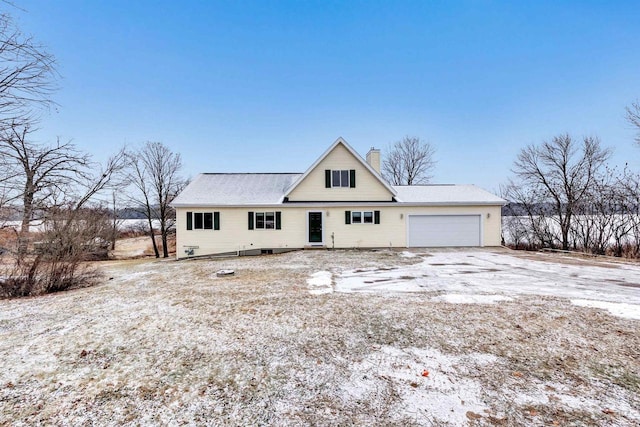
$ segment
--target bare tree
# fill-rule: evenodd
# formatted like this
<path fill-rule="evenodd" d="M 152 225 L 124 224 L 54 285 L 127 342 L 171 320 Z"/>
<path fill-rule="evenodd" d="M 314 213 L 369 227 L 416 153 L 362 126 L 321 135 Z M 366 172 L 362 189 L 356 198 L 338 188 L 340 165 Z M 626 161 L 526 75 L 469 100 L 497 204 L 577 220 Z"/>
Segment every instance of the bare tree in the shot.
<path fill-rule="evenodd" d="M 55 58 L 45 50 L 43 46 L 34 41 L 32 37 L 26 36 L 16 27 L 10 15 L 3 13 L 0 17 L 0 128 L 7 126 L 17 121 L 21 122 L 28 121 L 33 117 L 33 107 L 38 106 L 48 107 L 54 103 L 50 97 L 56 86 L 55 82 L 58 77 L 55 66 Z"/>
<path fill-rule="evenodd" d="M 619 184 L 625 180 L 626 169 L 622 176 L 615 168 L 611 169 L 606 166 L 605 170 L 595 176 L 592 185 L 581 202 L 576 205 L 575 215 L 571 226 L 577 248 L 595 254 L 605 254 L 613 246 L 614 255 L 621 256 L 623 240 L 628 234 L 632 225 L 630 217 L 627 213 L 627 198 L 623 186 Z"/>
<path fill-rule="evenodd" d="M 571 245 L 570 236 L 573 218 L 579 206 L 584 202 L 593 186 L 596 177 L 607 160 L 610 156 L 610 150 L 602 148 L 598 139 L 590 137 L 584 138 L 581 144 L 576 143 L 569 134 L 554 137 L 550 142 L 544 142 L 540 146 L 530 145 L 521 150 L 512 170 L 516 177 L 506 188 L 505 196 L 510 200 L 519 202 L 524 204 L 532 223 L 539 222 L 539 218 L 548 218 L 543 222 L 555 224 L 560 232 L 558 239 L 562 249 L 568 250 Z M 554 244 L 543 240 L 543 244 Z"/>
<path fill-rule="evenodd" d="M 113 190 L 111 196 L 111 215 L 110 220 L 111 224 L 110 231 L 109 240 L 111 243 L 111 251 L 115 250 L 116 242 L 118 235 L 118 231 L 120 226 L 122 225 L 123 221 L 118 218 L 118 201 L 119 203 L 118 191 Z"/>
<path fill-rule="evenodd" d="M 29 125 L 14 123 L 6 129 L 0 131 L 0 157 L 8 172 L 0 180 L 0 185 L 8 203 L 20 200 L 22 208 L 22 216 L 21 233 L 29 233 L 31 222 L 38 211 L 51 206 L 54 199 L 69 192 L 74 185 L 81 186 L 91 182 L 90 163 L 90 158 L 88 154 L 80 152 L 71 142 L 61 143 L 51 146 L 40 145 L 30 141 L 29 136 L 32 131 Z"/>
<path fill-rule="evenodd" d="M 640 175 L 632 172 L 625 168 L 618 182 L 617 187 L 623 201 L 622 210 L 626 223 L 628 220 L 628 233 L 619 239 L 616 237 L 616 246 L 615 250 L 620 252 L 620 255 L 624 255 L 636 258 L 640 257 Z"/>
<path fill-rule="evenodd" d="M 94 255 L 98 249 L 106 251 L 106 239 L 110 230 L 109 226 L 108 215 L 104 210 L 88 207 L 98 194 L 117 182 L 116 178 L 124 165 L 124 149 L 107 161 L 103 168 L 94 164 L 93 173 L 84 175 L 87 182 L 79 183 L 67 180 L 59 189 L 61 198 L 52 203 L 42 207 L 43 230 L 37 236 L 42 240 L 29 245 L 29 251 L 20 235 L 16 239 L 13 261 L 3 263 L 0 278 L 0 296 L 10 297 L 34 295 L 59 291 L 91 282 L 95 275 L 91 268 L 81 262 Z"/>
<path fill-rule="evenodd" d="M 640 101 L 635 101 L 630 106 L 626 107 L 626 117 L 629 123 L 637 129 L 637 133 L 635 138 L 635 142 L 640 145 Z"/>
<path fill-rule="evenodd" d="M 181 157 L 178 153 L 174 153 L 167 147 L 159 142 L 148 142 L 137 152 L 130 153 L 130 181 L 136 189 L 135 201 L 148 222 L 155 256 L 160 257 L 159 249 L 156 243 L 153 228 L 153 221 L 158 220 L 162 242 L 163 257 L 168 257 L 168 234 L 175 224 L 175 213 L 170 204 L 175 197 L 186 185 L 186 180 L 179 175 L 182 166 Z"/>
<path fill-rule="evenodd" d="M 542 202 L 539 188 L 523 187 L 512 179 L 500 189 L 502 197 L 511 202 L 504 207 L 505 218 L 504 222 L 505 240 L 512 244 L 516 244 L 515 248 L 535 249 L 543 247 L 556 247 L 559 243 L 559 239 L 551 223 L 548 219 L 549 211 L 548 207 Z"/>
<path fill-rule="evenodd" d="M 382 173 L 386 180 L 393 185 L 411 185 L 428 183 L 432 176 L 432 172 L 435 166 L 436 162 L 434 158 L 435 150 L 430 143 L 421 141 L 419 137 L 412 137 L 406 136 L 401 140 L 394 142 L 388 149 L 382 165 Z"/>
<path fill-rule="evenodd" d="M 15 177 L 23 175 L 21 169 L 15 161 L 15 156 L 8 155 L 7 147 L 4 143 L 7 138 L 12 140 L 24 138 L 30 127 L 37 121 L 39 108 L 47 108 L 54 104 L 51 98 L 52 93 L 57 89 L 56 81 L 58 76 L 54 57 L 40 44 L 31 37 L 22 33 L 8 13 L 0 13 L 0 130 L 2 142 L 0 149 L 0 208 L 4 205 L 4 213 L 15 210 L 15 195 L 21 193 L 16 191 Z M 28 192 L 24 192 L 27 206 L 31 205 Z M 24 130 L 25 134 L 20 135 Z"/>

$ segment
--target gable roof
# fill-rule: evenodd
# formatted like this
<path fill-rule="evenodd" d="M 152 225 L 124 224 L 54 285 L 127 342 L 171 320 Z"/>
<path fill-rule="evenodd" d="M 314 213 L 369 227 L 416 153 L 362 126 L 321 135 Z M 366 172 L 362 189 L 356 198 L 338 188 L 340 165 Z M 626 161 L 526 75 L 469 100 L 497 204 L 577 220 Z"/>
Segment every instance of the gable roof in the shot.
<path fill-rule="evenodd" d="M 303 174 L 297 173 L 206 173 L 197 175 L 193 181 L 173 200 L 172 205 L 176 207 L 254 205 L 271 205 L 281 203 L 286 189 Z"/>
<path fill-rule="evenodd" d="M 334 150 L 337 145 L 342 144 L 364 168 L 371 172 L 376 179 L 393 195 L 395 196 L 396 192 L 392 186 L 387 183 L 378 172 L 376 172 L 353 148 L 340 136 L 295 182 L 285 191 L 285 197 L 287 197 L 320 163 L 327 156 Z"/>
<path fill-rule="evenodd" d="M 193 180 L 170 204 L 175 207 L 242 206 L 261 205 L 270 206 L 282 204 L 286 198 L 304 179 L 340 143 L 394 196 L 396 205 L 434 206 L 451 205 L 503 205 L 508 203 L 503 199 L 474 185 L 431 185 L 391 186 L 356 153 L 342 138 L 338 138 L 316 161 L 305 173 L 205 173 L 197 175 Z M 392 202 L 335 202 L 335 205 L 345 204 L 378 203 L 386 204 Z M 330 202 L 315 202 L 321 204 Z"/>
<path fill-rule="evenodd" d="M 460 185 L 427 185 L 395 186 L 393 187 L 397 192 L 396 200 L 400 203 L 405 203 L 409 204 L 414 203 L 424 205 L 450 205 L 465 204 L 488 205 L 503 205 L 507 203 L 505 200 L 481 188 L 474 185 Z"/>

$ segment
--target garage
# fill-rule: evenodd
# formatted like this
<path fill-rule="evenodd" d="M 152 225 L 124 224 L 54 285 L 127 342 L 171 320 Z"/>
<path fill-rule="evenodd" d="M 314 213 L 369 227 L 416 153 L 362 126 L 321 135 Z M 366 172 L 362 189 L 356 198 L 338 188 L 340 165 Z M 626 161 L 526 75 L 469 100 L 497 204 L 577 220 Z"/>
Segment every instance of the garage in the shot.
<path fill-rule="evenodd" d="M 468 247 L 481 246 L 481 219 L 480 215 L 408 215 L 408 247 Z"/>

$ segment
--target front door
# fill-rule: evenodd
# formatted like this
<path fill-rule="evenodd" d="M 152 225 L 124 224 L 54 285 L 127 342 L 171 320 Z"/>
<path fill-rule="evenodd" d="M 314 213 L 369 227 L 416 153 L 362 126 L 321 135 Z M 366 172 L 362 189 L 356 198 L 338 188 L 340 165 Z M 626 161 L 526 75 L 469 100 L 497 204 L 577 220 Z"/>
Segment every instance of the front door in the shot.
<path fill-rule="evenodd" d="M 322 212 L 308 212 L 308 239 L 310 244 L 317 243 L 323 243 L 322 222 Z"/>

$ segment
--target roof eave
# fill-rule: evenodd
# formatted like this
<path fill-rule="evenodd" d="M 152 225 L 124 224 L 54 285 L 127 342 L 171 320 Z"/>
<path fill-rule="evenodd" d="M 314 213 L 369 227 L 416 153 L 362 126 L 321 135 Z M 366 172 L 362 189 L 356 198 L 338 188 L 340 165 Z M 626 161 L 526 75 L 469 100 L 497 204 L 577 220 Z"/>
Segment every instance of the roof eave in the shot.
<path fill-rule="evenodd" d="M 503 206 L 507 202 L 487 201 L 470 201 L 466 202 L 462 201 L 444 202 L 382 202 L 344 202 L 338 201 L 336 202 L 313 202 L 291 203 L 262 203 L 240 204 L 195 204 L 191 203 L 177 204 L 171 204 L 175 208 L 241 208 L 264 207 L 282 207 L 286 208 L 307 207 L 315 207 L 319 206 L 328 207 L 369 206 L 402 207 L 419 207 L 442 206 Z"/>

